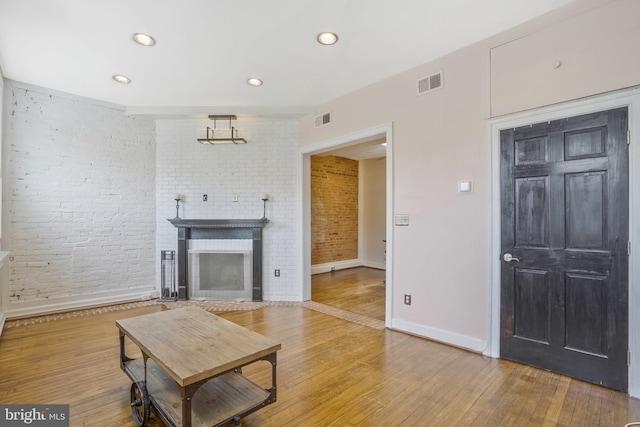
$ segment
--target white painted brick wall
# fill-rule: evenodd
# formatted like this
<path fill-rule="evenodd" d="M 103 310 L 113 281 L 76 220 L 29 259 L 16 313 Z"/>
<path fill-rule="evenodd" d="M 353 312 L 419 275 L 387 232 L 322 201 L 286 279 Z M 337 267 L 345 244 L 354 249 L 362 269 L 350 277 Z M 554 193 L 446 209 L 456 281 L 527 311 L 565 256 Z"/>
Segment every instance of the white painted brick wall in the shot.
<path fill-rule="evenodd" d="M 240 118 L 232 124 L 239 129 L 239 136 L 246 138 L 249 143 L 240 145 L 203 145 L 195 141 L 213 121 L 207 120 L 157 120 L 156 125 L 156 137 L 157 251 L 157 286 L 160 287 L 160 251 L 177 249 L 177 230 L 166 220 L 176 215 L 174 195 L 180 192 L 184 198 L 180 208 L 180 218 L 228 219 L 261 218 L 263 214 L 262 194 L 269 194 L 266 213 L 269 222 L 263 231 L 263 300 L 301 300 L 301 286 L 298 282 L 298 197 L 299 125 L 297 120 L 250 118 Z M 274 269 L 281 269 L 281 277 L 274 277 Z M 228 122 L 218 122 L 218 128 L 228 127 Z M 208 201 L 203 203 L 202 194 L 208 194 Z M 238 202 L 232 202 L 234 194 L 238 194 Z"/>
<path fill-rule="evenodd" d="M 7 81 L 5 86 L 4 173 L 4 215 L 8 216 L 2 238 L 3 250 L 11 250 L 10 301 L 54 300 L 58 298 L 151 287 L 155 286 L 155 159 L 154 122 L 149 118 L 127 117 L 121 110 L 78 98 L 54 95 L 23 87 L 18 83 Z"/>

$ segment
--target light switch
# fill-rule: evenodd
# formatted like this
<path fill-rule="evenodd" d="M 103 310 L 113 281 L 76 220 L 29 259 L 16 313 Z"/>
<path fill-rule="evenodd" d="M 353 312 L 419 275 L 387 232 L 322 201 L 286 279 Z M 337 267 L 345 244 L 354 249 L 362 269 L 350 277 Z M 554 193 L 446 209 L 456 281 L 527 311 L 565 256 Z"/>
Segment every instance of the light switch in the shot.
<path fill-rule="evenodd" d="M 407 214 L 396 214 L 395 217 L 395 225 L 398 226 L 408 226 L 409 224 L 409 215 Z"/>
<path fill-rule="evenodd" d="M 458 184 L 459 192 L 463 193 L 464 192 L 471 192 L 472 190 L 472 181 L 460 181 Z"/>

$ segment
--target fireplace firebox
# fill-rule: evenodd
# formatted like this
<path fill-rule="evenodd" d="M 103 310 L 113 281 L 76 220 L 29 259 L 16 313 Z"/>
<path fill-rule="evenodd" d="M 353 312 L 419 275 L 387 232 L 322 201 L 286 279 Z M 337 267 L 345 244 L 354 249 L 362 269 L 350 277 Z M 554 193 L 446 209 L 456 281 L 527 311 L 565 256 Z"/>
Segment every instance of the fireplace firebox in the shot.
<path fill-rule="evenodd" d="M 268 218 L 256 219 L 185 219 L 175 218 L 167 220 L 178 229 L 177 263 L 178 267 L 178 300 L 188 300 L 190 296 L 189 287 L 189 264 L 188 260 L 189 252 L 189 241 L 196 239 L 251 239 L 252 267 L 251 275 L 252 289 L 252 301 L 262 301 L 262 230 L 268 222 Z"/>

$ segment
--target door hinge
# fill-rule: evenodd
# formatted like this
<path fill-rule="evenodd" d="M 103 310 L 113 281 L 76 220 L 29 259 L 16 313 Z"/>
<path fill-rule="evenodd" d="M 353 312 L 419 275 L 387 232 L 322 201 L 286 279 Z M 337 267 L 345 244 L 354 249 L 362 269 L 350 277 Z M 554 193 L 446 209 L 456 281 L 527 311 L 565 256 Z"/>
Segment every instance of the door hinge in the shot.
<path fill-rule="evenodd" d="M 631 243 L 629 240 L 627 243 L 627 253 L 629 257 L 631 254 Z"/>
<path fill-rule="evenodd" d="M 627 355 L 627 366 L 630 367 L 631 363 L 631 354 L 628 350 Z"/>

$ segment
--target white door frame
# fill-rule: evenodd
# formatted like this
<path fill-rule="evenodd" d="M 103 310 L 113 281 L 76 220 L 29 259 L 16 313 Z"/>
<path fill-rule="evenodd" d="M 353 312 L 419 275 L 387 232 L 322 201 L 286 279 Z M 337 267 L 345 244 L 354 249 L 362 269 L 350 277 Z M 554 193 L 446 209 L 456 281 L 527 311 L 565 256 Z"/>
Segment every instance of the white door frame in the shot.
<path fill-rule="evenodd" d="M 640 87 L 636 87 L 530 111 L 489 121 L 489 135 L 491 159 L 491 242 L 489 298 L 489 345 L 485 354 L 496 358 L 500 356 L 500 234 L 501 226 L 500 203 L 500 130 L 552 120 L 627 106 L 629 110 L 629 129 L 631 129 L 631 142 L 629 156 L 629 200 L 630 218 L 629 231 L 633 249 L 629 261 L 629 350 L 632 356 L 629 368 L 629 395 L 640 398 L 640 221 L 634 221 L 634 213 L 640 213 Z"/>
<path fill-rule="evenodd" d="M 300 203 L 301 220 L 300 229 L 300 240 L 299 244 L 301 265 L 299 270 L 301 275 L 300 279 L 302 301 L 311 300 L 311 230 L 310 223 L 311 219 L 310 184 L 310 156 L 316 154 L 356 144 L 368 140 L 384 137 L 387 143 L 386 152 L 386 253 L 385 320 L 385 326 L 389 328 L 392 320 L 393 256 L 393 163 L 392 158 L 393 148 L 393 126 L 391 122 L 347 134 L 301 147 L 300 166 L 300 175 L 299 179 L 301 192 Z"/>

